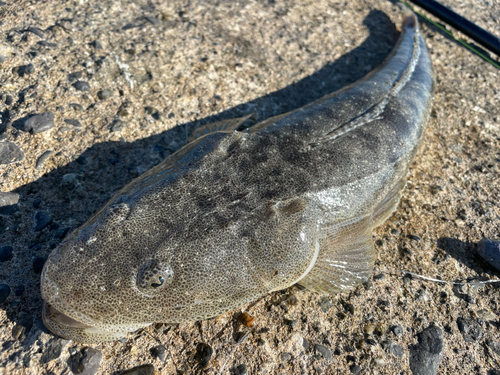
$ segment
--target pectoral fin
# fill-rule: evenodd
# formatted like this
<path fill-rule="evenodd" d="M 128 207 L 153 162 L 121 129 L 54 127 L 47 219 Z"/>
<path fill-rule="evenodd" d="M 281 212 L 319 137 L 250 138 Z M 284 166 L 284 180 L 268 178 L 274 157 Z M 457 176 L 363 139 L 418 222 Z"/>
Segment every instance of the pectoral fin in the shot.
<path fill-rule="evenodd" d="M 371 216 L 365 216 L 325 225 L 321 228 L 319 240 L 319 252 L 316 262 L 311 270 L 299 283 L 310 290 L 324 294 L 332 294 L 353 288 L 368 278 L 371 273 L 375 259 L 375 253 L 373 248 L 372 233 L 373 224 Z"/>
<path fill-rule="evenodd" d="M 380 225 L 388 219 L 393 213 L 396 210 L 400 200 L 402 192 L 406 184 L 406 178 L 403 178 L 390 190 L 382 201 L 375 208 L 372 216 L 373 224 L 374 228 Z"/>
<path fill-rule="evenodd" d="M 219 131 L 227 131 L 225 132 L 236 130 L 240 126 L 246 121 L 251 118 L 256 119 L 256 113 L 252 113 L 242 117 L 224 120 L 203 125 L 195 129 L 192 134 L 188 139 L 188 143 L 206 134 Z"/>

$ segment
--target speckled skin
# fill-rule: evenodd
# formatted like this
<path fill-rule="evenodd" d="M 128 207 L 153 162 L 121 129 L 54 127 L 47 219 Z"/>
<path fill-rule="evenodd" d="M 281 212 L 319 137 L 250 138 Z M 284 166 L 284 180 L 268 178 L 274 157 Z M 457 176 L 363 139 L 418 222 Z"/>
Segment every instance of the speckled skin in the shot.
<path fill-rule="evenodd" d="M 331 292 L 351 287 L 360 281 L 373 262 L 374 254 L 371 242 L 371 229 L 382 222 L 398 201 L 401 183 L 408 172 L 408 167 L 420 144 L 430 111 L 433 83 L 432 67 L 414 15 L 406 11 L 403 31 L 396 47 L 383 65 L 358 82 L 300 109 L 256 125 L 247 133 L 235 131 L 211 133 L 192 142 L 118 192 L 109 203 L 53 251 L 45 265 L 41 282 L 42 296 L 46 302 L 43 313 L 45 324 L 56 334 L 82 342 L 99 342 L 123 337 L 126 333 L 156 322 L 179 322 L 209 318 L 238 307 L 268 292 L 285 288 L 299 281 L 313 290 Z M 326 266 L 329 280 L 321 281 L 317 271 Z M 332 257 L 347 264 L 343 271 L 334 267 Z M 358 256 L 344 254 L 359 247 L 364 249 Z M 342 233 L 356 239 L 342 243 Z"/>

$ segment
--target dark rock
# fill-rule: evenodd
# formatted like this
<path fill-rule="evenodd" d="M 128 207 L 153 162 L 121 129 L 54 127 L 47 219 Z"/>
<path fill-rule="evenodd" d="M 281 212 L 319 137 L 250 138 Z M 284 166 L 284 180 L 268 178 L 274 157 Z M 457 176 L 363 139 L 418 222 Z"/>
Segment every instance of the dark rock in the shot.
<path fill-rule="evenodd" d="M 500 271 L 500 241 L 496 241 L 484 238 L 477 244 L 477 251 L 480 256 L 487 262 L 497 270 Z"/>
<path fill-rule="evenodd" d="M 47 150 L 37 159 L 36 164 L 36 168 L 37 170 L 41 169 L 46 160 L 52 155 L 54 154 L 54 151 L 50 150 Z"/>
<path fill-rule="evenodd" d="M 457 320 L 457 326 L 463 337 L 465 342 L 475 342 L 481 339 L 482 335 L 482 329 L 478 323 L 471 320 L 460 317 Z"/>
<path fill-rule="evenodd" d="M 71 229 L 71 227 L 61 227 L 57 229 L 56 229 L 53 236 L 58 239 L 63 239 Z"/>
<path fill-rule="evenodd" d="M 33 202 L 33 206 L 36 210 L 37 209 L 41 206 L 42 202 L 42 199 L 38 197 L 39 198 L 36 198 Z"/>
<path fill-rule="evenodd" d="M 147 365 L 143 365 L 132 368 L 124 371 L 120 374 L 125 375 L 152 375 L 155 371 L 154 365 L 148 364 Z"/>
<path fill-rule="evenodd" d="M 64 348 L 69 342 L 69 340 L 58 338 L 54 338 L 49 342 L 42 355 L 40 359 L 40 363 L 43 364 L 47 363 L 60 357 L 61 353 Z"/>
<path fill-rule="evenodd" d="M 333 358 L 332 352 L 326 346 L 318 344 L 315 344 L 314 348 L 316 352 L 320 353 L 324 358 L 329 360 Z"/>
<path fill-rule="evenodd" d="M 10 295 L 11 289 L 8 284 L 0 284 L 0 303 L 3 303 L 8 297 Z"/>
<path fill-rule="evenodd" d="M 29 32 L 34 34 L 41 38 L 45 37 L 43 33 L 39 28 L 30 26 L 25 31 L 25 32 Z"/>
<path fill-rule="evenodd" d="M 35 71 L 34 66 L 32 63 L 23 66 L 19 66 L 17 70 L 17 72 L 20 77 L 25 77 L 23 76 L 31 74 Z"/>
<path fill-rule="evenodd" d="M 5 104 L 9 106 L 13 103 L 13 97 L 10 95 L 6 95 L 5 100 Z"/>
<path fill-rule="evenodd" d="M 85 348 L 73 354 L 69 359 L 67 363 L 74 375 L 94 375 L 98 370 L 103 357 L 101 351 L 91 348 Z"/>
<path fill-rule="evenodd" d="M 98 49 L 102 50 L 103 48 L 102 44 L 97 40 L 96 40 L 92 42 L 91 41 L 90 46 L 91 46 L 96 49 Z"/>
<path fill-rule="evenodd" d="M 44 132 L 54 127 L 54 114 L 50 112 L 43 112 L 43 113 L 35 115 L 26 120 L 24 124 L 24 131 L 29 132 L 33 134 L 37 133 Z"/>
<path fill-rule="evenodd" d="M 350 368 L 350 372 L 355 375 L 360 374 L 362 370 L 362 368 L 358 365 L 351 365 Z"/>
<path fill-rule="evenodd" d="M 3 141 L 5 142 L 0 142 L 0 164 L 8 164 L 24 160 L 25 154 L 19 147 L 13 143 L 8 141 Z"/>
<path fill-rule="evenodd" d="M 210 345 L 209 345 L 205 343 L 199 343 L 197 346 L 196 356 L 195 356 L 197 361 L 199 362 L 200 366 L 205 367 L 208 363 L 213 353 L 213 350 Z"/>
<path fill-rule="evenodd" d="M 16 286 L 16 287 L 14 292 L 15 296 L 19 297 L 20 296 L 24 293 L 25 289 L 24 285 L 20 285 Z"/>
<path fill-rule="evenodd" d="M 132 23 L 130 23 L 126 24 L 126 25 L 122 27 L 122 30 L 127 30 L 137 27 L 136 25 Z"/>
<path fill-rule="evenodd" d="M 35 214 L 34 221 L 35 222 L 34 231 L 38 232 L 42 230 L 52 223 L 52 219 L 50 215 L 44 211 L 40 211 Z"/>
<path fill-rule="evenodd" d="M 85 165 L 87 164 L 87 160 L 85 156 L 81 155 L 76 159 L 76 162 L 80 165 Z"/>
<path fill-rule="evenodd" d="M 13 338 L 14 339 L 20 341 L 18 342 L 23 342 L 31 330 L 31 329 L 33 325 L 33 317 L 30 315 L 24 315 L 19 318 L 17 322 L 12 329 L 11 333 Z"/>
<path fill-rule="evenodd" d="M 385 279 L 385 274 L 381 273 L 373 276 L 373 280 L 381 280 Z"/>
<path fill-rule="evenodd" d="M 84 81 L 78 81 L 74 83 L 73 86 L 75 89 L 81 91 L 86 92 L 90 91 L 90 86 L 88 82 Z"/>
<path fill-rule="evenodd" d="M 111 90 L 103 89 L 98 92 L 97 95 L 100 100 L 104 100 L 108 99 L 113 96 L 113 92 Z"/>
<path fill-rule="evenodd" d="M 4 262 L 9 260 L 12 259 L 13 255 L 12 256 L 13 251 L 13 247 L 8 245 L 0 248 L 0 262 Z"/>
<path fill-rule="evenodd" d="M 409 360 L 411 372 L 415 375 L 435 375 L 443 356 L 444 345 L 443 344 L 443 333 L 441 329 L 432 324 L 417 335 L 418 343 L 410 348 L 410 356 Z"/>
<path fill-rule="evenodd" d="M 234 375 L 247 375 L 247 368 L 246 364 L 241 364 L 231 369 L 231 374 Z"/>
<path fill-rule="evenodd" d="M 408 235 L 408 237 L 409 239 L 417 242 L 421 242 L 421 238 L 419 236 L 413 235 L 409 234 L 411 235 Z"/>
<path fill-rule="evenodd" d="M 79 120 L 73 119 L 64 119 L 64 122 L 75 127 L 81 128 L 82 126 L 82 125 Z"/>
<path fill-rule="evenodd" d="M 164 362 L 166 358 L 166 348 L 163 346 L 161 344 L 150 349 L 150 352 L 152 356 L 156 358 L 162 362 Z"/>
<path fill-rule="evenodd" d="M 74 72 L 70 73 L 67 75 L 67 79 L 69 82 L 73 82 L 79 80 L 83 77 L 83 72 L 81 71 L 77 71 L 79 72 Z"/>
<path fill-rule="evenodd" d="M 33 270 L 35 274 L 40 274 L 47 259 L 43 257 L 36 257 L 33 261 Z"/>
<path fill-rule="evenodd" d="M 390 231 L 392 235 L 397 236 L 401 235 L 400 234 L 400 231 L 397 229 L 391 229 L 391 231 Z"/>

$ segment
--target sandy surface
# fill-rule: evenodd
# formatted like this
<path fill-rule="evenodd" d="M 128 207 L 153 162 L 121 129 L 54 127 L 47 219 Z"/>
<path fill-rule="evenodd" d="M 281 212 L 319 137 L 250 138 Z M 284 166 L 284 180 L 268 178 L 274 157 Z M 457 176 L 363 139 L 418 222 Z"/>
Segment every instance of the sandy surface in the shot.
<path fill-rule="evenodd" d="M 114 192 L 185 144 L 187 134 L 199 124 L 256 112 L 260 120 L 297 108 L 362 77 L 386 57 L 398 36 L 399 11 L 391 1 L 217 1 L 19 1 L 0 2 L 0 54 L 6 58 L 0 68 L 1 140 L 13 142 L 25 152 L 24 161 L 0 166 L 0 191 L 19 193 L 18 211 L 0 215 L 0 246 L 13 246 L 13 258 L 0 263 L 0 283 L 9 285 L 12 293 L 0 306 L 0 374 L 69 374 L 70 355 L 79 352 L 85 346 L 53 338 L 40 324 L 41 300 L 36 266 L 60 242 L 65 230 L 79 226 L 104 204 Z M 495 374 L 500 358 L 487 343 L 499 342 L 500 290 L 498 284 L 479 284 L 500 275 L 476 256 L 476 244 L 482 237 L 500 237 L 500 182 L 500 72 L 425 22 L 422 27 L 436 71 L 437 83 L 434 108 L 424 144 L 413 165 L 401 205 L 392 218 L 374 233 L 378 254 L 374 281 L 349 292 L 325 298 L 295 287 L 265 296 L 255 303 L 212 320 L 174 326 L 158 325 L 130 335 L 126 341 L 92 346 L 103 353 L 98 374 L 107 374 L 150 363 L 161 374 L 192 373 L 216 374 L 227 359 L 225 373 L 237 373 L 246 365 L 248 374 L 308 373 L 349 374 L 352 366 L 359 365 L 363 374 L 411 374 L 408 349 L 417 342 L 416 335 L 434 322 L 444 333 L 444 351 L 438 374 Z M 500 37 L 499 1 L 449 1 L 445 2 Z M 21 130 L 26 116 L 46 111 L 55 114 L 54 129 L 34 135 Z M 236 342 L 246 330 L 235 317 L 242 311 L 255 317 L 256 328 L 235 351 Z M 481 334 L 467 343 L 456 325 L 459 317 L 470 320 Z M 461 287 L 401 276 L 403 270 L 434 278 L 471 284 Z M 214 352 L 203 369 L 196 354 L 199 343 L 207 343 Z M 45 228 L 35 232 L 35 213 L 45 211 L 53 221 Z M 168 350 L 164 362 L 152 356 L 149 349 L 161 343 Z M 90 91 L 78 91 L 72 84 L 77 80 L 88 82 Z M 388 340 L 402 348 L 402 356 L 392 354 Z M 38 158 L 48 150 L 54 151 L 37 170 Z M 316 344 L 322 345 L 333 354 L 324 358 Z M 102 90 L 110 90 L 111 96 L 101 101 Z M 41 37 L 26 29 L 30 27 L 39 28 Z M 80 125 L 66 124 L 65 119 L 78 120 Z M 396 336 L 394 325 L 403 328 Z"/>

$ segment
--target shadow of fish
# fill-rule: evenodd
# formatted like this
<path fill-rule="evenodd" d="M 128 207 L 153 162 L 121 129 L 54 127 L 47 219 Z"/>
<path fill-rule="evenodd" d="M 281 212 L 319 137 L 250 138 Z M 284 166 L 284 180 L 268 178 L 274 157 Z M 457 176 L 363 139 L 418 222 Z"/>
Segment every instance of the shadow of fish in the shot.
<path fill-rule="evenodd" d="M 354 287 L 370 274 L 375 257 L 372 240 L 372 229 L 386 220 L 398 204 L 410 163 L 420 145 L 430 112 L 434 82 L 431 62 L 414 14 L 405 8 L 401 35 L 394 50 L 382 65 L 361 80 L 295 111 L 271 118 L 244 131 L 235 131 L 248 117 L 202 126 L 189 144 L 123 188 L 96 214 L 52 252 L 44 267 L 41 280 L 44 322 L 54 333 L 73 340 L 90 343 L 116 339 L 154 322 L 181 322 L 210 318 L 254 300 L 266 293 L 286 288 L 297 283 L 319 293 L 334 293 Z"/>

